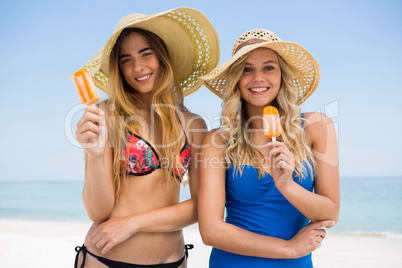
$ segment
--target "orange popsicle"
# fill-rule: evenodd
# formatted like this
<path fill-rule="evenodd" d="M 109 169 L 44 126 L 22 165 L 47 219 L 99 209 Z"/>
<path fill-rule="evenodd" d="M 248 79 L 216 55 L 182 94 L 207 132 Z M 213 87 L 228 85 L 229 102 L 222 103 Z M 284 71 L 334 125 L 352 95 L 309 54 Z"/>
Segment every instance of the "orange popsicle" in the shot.
<path fill-rule="evenodd" d="M 81 69 L 75 73 L 74 76 L 74 81 L 77 88 L 78 93 L 82 103 L 86 105 L 93 104 L 100 100 L 100 98 L 98 94 L 94 83 L 88 71 Z"/>
<path fill-rule="evenodd" d="M 281 131 L 280 120 L 278 111 L 275 107 L 271 106 L 266 106 L 263 111 L 263 116 L 264 136 L 267 137 L 272 138 L 272 141 L 276 141 L 276 137 L 280 137 Z"/>

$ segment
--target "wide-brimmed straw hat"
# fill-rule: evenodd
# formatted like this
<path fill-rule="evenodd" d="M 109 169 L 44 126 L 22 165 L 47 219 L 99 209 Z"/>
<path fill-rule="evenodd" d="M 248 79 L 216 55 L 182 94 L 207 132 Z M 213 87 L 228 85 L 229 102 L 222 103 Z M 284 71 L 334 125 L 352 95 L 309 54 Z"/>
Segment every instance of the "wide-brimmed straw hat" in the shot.
<path fill-rule="evenodd" d="M 118 23 L 112 35 L 107 41 L 103 48 L 94 55 L 82 68 L 88 71 L 92 77 L 96 86 L 103 91 L 109 93 L 109 85 L 108 81 L 110 53 L 116 42 L 121 32 L 126 28 L 138 28 L 147 30 L 159 36 L 166 44 L 174 67 L 178 76 L 183 92 L 184 96 L 188 95 L 196 91 L 202 84 L 198 81 L 198 77 L 207 73 L 217 66 L 219 59 L 219 41 L 217 33 L 214 27 L 207 17 L 197 10 L 190 8 L 182 7 L 151 15 L 139 14 L 133 14 L 123 17 Z"/>
<path fill-rule="evenodd" d="M 298 91 L 299 97 L 297 103 L 299 105 L 305 101 L 316 89 L 319 83 L 320 77 L 320 67 L 317 61 L 307 50 L 297 43 L 282 41 L 276 34 L 264 29 L 253 29 L 243 34 L 235 41 L 232 53 L 232 58 L 217 67 L 209 73 L 199 78 L 206 87 L 219 97 L 223 98 L 226 90 L 227 82 L 227 74 L 228 67 L 251 51 L 258 48 L 265 47 L 273 50 L 282 57 L 292 71 L 294 87 Z"/>

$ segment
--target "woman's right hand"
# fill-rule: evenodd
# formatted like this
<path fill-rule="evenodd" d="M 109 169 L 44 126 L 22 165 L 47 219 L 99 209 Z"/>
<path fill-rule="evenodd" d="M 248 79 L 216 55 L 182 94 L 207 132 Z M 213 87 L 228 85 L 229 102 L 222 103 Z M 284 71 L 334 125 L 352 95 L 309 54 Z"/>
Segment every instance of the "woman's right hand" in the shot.
<path fill-rule="evenodd" d="M 105 117 L 105 113 L 99 108 L 94 105 L 90 105 L 85 108 L 83 116 L 77 124 L 76 137 L 77 140 L 84 149 L 88 156 L 95 157 L 99 157 L 104 155 L 107 138 L 107 130 Z"/>
<path fill-rule="evenodd" d="M 326 231 L 320 228 L 326 227 L 329 228 L 333 226 L 335 222 L 331 220 L 325 220 L 327 221 L 322 221 L 309 224 L 300 230 L 296 234 L 293 238 L 288 241 L 290 246 L 291 251 L 291 255 L 297 258 L 305 256 L 320 247 L 322 242 L 326 235 Z"/>

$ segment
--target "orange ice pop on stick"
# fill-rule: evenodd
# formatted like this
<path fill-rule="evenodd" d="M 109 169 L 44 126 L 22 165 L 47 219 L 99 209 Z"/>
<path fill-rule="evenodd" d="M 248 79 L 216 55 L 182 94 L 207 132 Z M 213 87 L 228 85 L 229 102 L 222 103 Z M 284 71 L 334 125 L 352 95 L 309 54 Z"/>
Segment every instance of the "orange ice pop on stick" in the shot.
<path fill-rule="evenodd" d="M 264 136 L 267 137 L 272 138 L 272 141 L 276 141 L 276 137 L 280 137 L 281 131 L 280 120 L 278 111 L 275 107 L 271 106 L 266 106 L 263 111 L 263 118 Z"/>
<path fill-rule="evenodd" d="M 93 104 L 100 100 L 100 98 L 98 94 L 94 83 L 88 71 L 81 69 L 75 73 L 73 77 L 74 77 L 74 81 L 80 98 L 82 103 L 83 104 L 88 105 Z"/>

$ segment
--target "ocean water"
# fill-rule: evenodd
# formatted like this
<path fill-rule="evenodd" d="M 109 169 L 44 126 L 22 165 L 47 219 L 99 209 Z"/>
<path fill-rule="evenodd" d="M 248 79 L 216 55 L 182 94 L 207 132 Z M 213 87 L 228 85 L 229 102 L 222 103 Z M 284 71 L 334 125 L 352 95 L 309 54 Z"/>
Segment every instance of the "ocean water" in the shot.
<path fill-rule="evenodd" d="M 329 231 L 358 235 L 384 236 L 395 239 L 402 239 L 402 177 L 380 177 L 376 178 L 341 178 L 341 210 L 339 223 Z M 88 220 L 81 199 L 81 194 L 83 185 L 83 181 L 62 181 L 60 182 L 39 181 L 35 182 L 0 182 L 0 218 L 32 219 L 45 220 Z M 190 198 L 189 186 L 182 188 L 181 201 Z"/>
<path fill-rule="evenodd" d="M 86 212 L 82 203 L 81 194 L 83 187 L 83 182 L 73 181 L 52 182 L 50 181 L 37 181 L 33 182 L 0 182 L 0 218 L 14 218 L 46 220 L 87 220 Z"/>
<path fill-rule="evenodd" d="M 374 177 L 370 178 L 341 178 L 341 210 L 339 222 L 333 229 L 335 231 L 344 232 L 353 234 L 376 235 L 402 239 L 402 177 Z"/>

